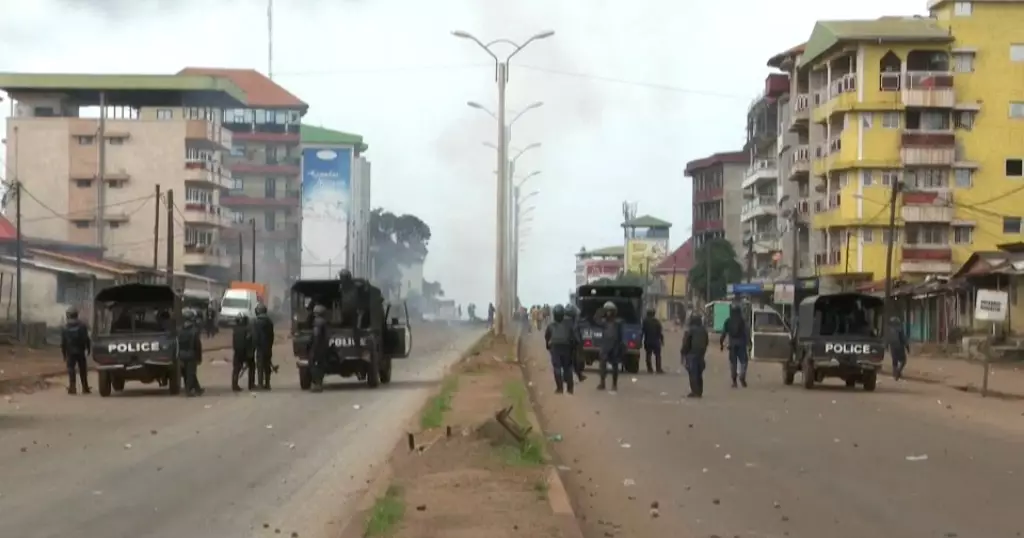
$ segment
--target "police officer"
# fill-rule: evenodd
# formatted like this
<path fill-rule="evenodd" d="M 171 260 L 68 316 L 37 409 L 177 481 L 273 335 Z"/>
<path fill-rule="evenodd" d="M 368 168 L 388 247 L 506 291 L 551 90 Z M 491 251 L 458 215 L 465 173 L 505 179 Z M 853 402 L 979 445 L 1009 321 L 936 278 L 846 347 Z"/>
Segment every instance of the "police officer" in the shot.
<path fill-rule="evenodd" d="M 312 382 L 312 392 L 322 392 L 323 388 L 323 380 L 324 374 L 322 365 L 330 351 L 329 346 L 329 339 L 327 321 L 325 317 L 326 309 L 323 305 L 318 304 L 313 309 L 314 316 L 312 334 L 307 352 Z"/>
<path fill-rule="evenodd" d="M 258 378 L 257 382 L 259 387 L 266 390 L 270 390 L 270 380 L 272 372 L 276 371 L 272 362 L 272 348 L 274 344 L 274 328 L 272 320 L 268 316 L 266 306 L 261 303 L 255 308 L 256 316 L 252 327 L 253 341 L 256 357 L 256 367 Z"/>
<path fill-rule="evenodd" d="M 720 340 L 720 349 L 724 351 L 726 338 L 728 338 L 729 351 L 728 356 L 730 365 L 731 381 L 731 387 L 737 388 L 737 377 L 743 387 L 747 387 L 746 376 L 748 365 L 748 346 L 750 342 L 750 335 L 741 308 L 737 305 L 733 305 L 730 309 L 730 314 L 724 325 Z"/>
<path fill-rule="evenodd" d="M 664 341 L 663 326 L 656 316 L 655 309 L 648 309 L 642 324 L 643 344 L 645 351 L 646 367 L 648 374 L 653 373 L 664 374 L 662 367 L 662 356 L 661 352 Z M 655 368 L 652 368 L 652 354 L 655 360 Z"/>
<path fill-rule="evenodd" d="M 605 383 L 609 365 L 611 366 L 612 382 L 612 391 L 617 390 L 617 383 L 623 351 L 623 329 L 621 321 L 617 319 L 617 308 L 613 302 L 609 301 L 603 305 L 604 315 L 602 334 L 599 351 L 599 364 L 600 380 L 597 390 L 606 390 Z"/>
<path fill-rule="evenodd" d="M 232 390 L 238 392 L 242 390 L 238 383 L 243 367 L 247 369 L 248 388 L 251 392 L 255 387 L 255 365 L 253 355 L 253 335 L 248 323 L 248 318 L 240 312 L 236 318 L 236 322 L 232 332 L 232 347 L 233 351 L 232 368 Z"/>
<path fill-rule="evenodd" d="M 204 391 L 198 380 L 198 366 L 202 363 L 203 355 L 200 331 L 195 323 L 196 315 L 193 310 L 187 309 L 182 312 L 184 323 L 177 337 L 177 350 L 179 362 L 181 363 L 184 375 L 186 394 L 189 398 L 202 395 Z"/>
<path fill-rule="evenodd" d="M 586 378 L 584 373 L 585 365 L 581 353 L 582 340 L 580 332 L 578 317 L 578 313 L 574 305 L 568 303 L 565 307 L 565 315 L 568 322 L 572 325 L 575 342 L 572 352 L 572 359 L 573 369 L 579 382 L 583 382 Z"/>
<path fill-rule="evenodd" d="M 67 392 L 72 395 L 76 394 L 76 368 L 80 377 L 83 394 L 90 394 L 91 390 L 88 383 L 87 362 L 86 357 L 91 351 L 91 341 L 87 326 L 78 319 L 78 310 L 74 307 L 69 307 L 66 312 L 66 323 L 61 332 L 61 352 L 67 367 L 69 382 Z"/>
<path fill-rule="evenodd" d="M 564 306 L 556 305 L 553 309 L 553 320 L 545 330 L 545 340 L 546 346 L 549 351 L 556 384 L 556 394 L 561 394 L 566 389 L 570 395 L 574 393 L 573 365 L 572 360 L 573 350 L 576 346 L 575 328 L 570 320 L 566 318 Z"/>
<path fill-rule="evenodd" d="M 900 380 L 907 362 L 907 358 L 910 352 L 910 344 L 905 332 L 901 319 L 897 316 L 892 316 L 889 322 L 889 326 L 886 336 L 892 362 L 893 376 L 894 380 Z"/>
<path fill-rule="evenodd" d="M 681 350 L 681 356 L 684 367 L 688 374 L 690 387 L 690 393 L 686 396 L 690 398 L 701 398 L 703 394 L 703 373 L 706 366 L 705 356 L 709 340 L 707 329 L 704 327 L 701 315 L 694 310 L 689 319 L 689 325 L 684 334 Z"/>

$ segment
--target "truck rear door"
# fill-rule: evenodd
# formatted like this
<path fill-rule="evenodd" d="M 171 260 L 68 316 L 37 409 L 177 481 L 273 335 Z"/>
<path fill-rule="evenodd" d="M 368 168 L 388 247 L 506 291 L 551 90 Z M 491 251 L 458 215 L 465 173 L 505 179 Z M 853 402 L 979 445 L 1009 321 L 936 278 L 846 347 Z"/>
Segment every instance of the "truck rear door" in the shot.
<path fill-rule="evenodd" d="M 791 353 L 791 335 L 783 320 L 776 312 L 764 311 L 754 311 L 752 318 L 752 340 L 751 359 L 760 362 L 785 362 L 789 360 Z"/>

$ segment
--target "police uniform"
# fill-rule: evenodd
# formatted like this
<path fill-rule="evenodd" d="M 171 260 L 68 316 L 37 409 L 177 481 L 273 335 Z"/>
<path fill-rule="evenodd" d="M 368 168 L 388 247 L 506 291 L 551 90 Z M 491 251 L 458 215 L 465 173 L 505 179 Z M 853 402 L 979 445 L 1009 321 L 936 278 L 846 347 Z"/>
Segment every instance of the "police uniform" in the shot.
<path fill-rule="evenodd" d="M 560 305 L 556 305 L 553 310 L 553 321 L 545 328 L 545 340 L 546 346 L 549 351 L 556 385 L 556 393 L 563 393 L 563 387 L 570 394 L 574 393 L 573 365 L 572 361 L 573 351 L 576 345 L 575 331 L 572 322 L 565 317 L 564 308 Z"/>
<path fill-rule="evenodd" d="M 259 304 L 256 309 L 256 316 L 252 328 L 253 342 L 256 356 L 255 360 L 257 372 L 257 386 L 269 391 L 271 374 L 274 369 L 272 361 L 272 348 L 274 344 L 274 324 L 267 314 L 266 305 Z"/>
<path fill-rule="evenodd" d="M 243 368 L 247 370 L 248 381 L 247 386 L 248 390 L 253 390 L 255 386 L 256 371 L 253 353 L 253 335 L 247 319 L 243 314 L 239 314 L 236 319 L 236 323 L 232 331 L 232 390 L 236 392 L 243 390 L 239 385 L 239 381 Z"/>
<path fill-rule="evenodd" d="M 326 309 L 321 305 L 316 305 L 313 309 L 312 335 L 307 351 L 313 392 L 322 392 L 324 375 L 323 364 L 330 352 L 327 321 L 325 317 Z"/>
<path fill-rule="evenodd" d="M 190 397 L 202 395 L 204 391 L 198 380 L 198 366 L 202 361 L 203 355 L 200 331 L 195 324 L 195 312 L 188 310 L 183 312 L 184 323 L 177 337 L 177 350 L 179 362 L 181 363 L 184 375 L 186 395 Z"/>
<path fill-rule="evenodd" d="M 61 332 L 61 352 L 66 363 L 69 381 L 68 394 L 76 394 L 76 368 L 81 381 L 83 394 L 90 394 L 91 390 L 88 383 L 87 362 L 86 357 L 91 351 L 91 341 L 87 326 L 78 319 L 78 311 L 73 307 L 66 311 L 66 323 Z"/>
<path fill-rule="evenodd" d="M 574 305 L 569 304 L 565 306 L 566 318 L 572 326 L 575 343 L 572 352 L 572 359 L 573 369 L 579 382 L 583 382 L 586 378 L 584 372 L 585 366 L 585 362 L 582 357 L 582 341 L 579 324 L 578 313 Z"/>
<path fill-rule="evenodd" d="M 605 382 L 609 366 L 611 367 L 612 381 L 612 390 L 617 390 L 618 374 L 623 352 L 623 331 L 621 322 L 616 319 L 617 310 L 615 304 L 609 301 L 604 304 L 605 318 L 603 325 L 599 359 L 600 382 L 597 389 L 604 391 L 606 387 Z"/>

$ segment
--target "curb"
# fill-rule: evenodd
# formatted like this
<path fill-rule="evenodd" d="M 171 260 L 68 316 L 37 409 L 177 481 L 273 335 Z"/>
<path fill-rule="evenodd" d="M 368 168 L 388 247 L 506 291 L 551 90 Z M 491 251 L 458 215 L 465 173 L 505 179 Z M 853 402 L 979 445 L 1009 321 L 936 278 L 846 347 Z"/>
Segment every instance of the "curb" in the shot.
<path fill-rule="evenodd" d="M 380 466 L 376 476 L 371 480 L 370 484 L 356 502 L 356 507 L 339 534 L 339 538 L 363 538 L 365 525 L 377 501 L 386 491 L 391 484 L 394 472 L 390 464 L 391 454 L 402 447 L 403 441 L 400 439 L 388 454 L 385 463 Z M 488 329 L 467 348 L 461 352 L 459 358 L 446 367 L 442 375 L 442 379 L 448 375 L 454 368 L 466 360 L 474 350 L 492 333 Z M 429 399 L 437 393 L 429 393 L 417 407 L 418 411 L 424 407 Z"/>
<path fill-rule="evenodd" d="M 34 386 L 38 387 L 45 384 L 49 380 L 53 378 L 67 375 L 67 369 L 60 369 L 26 376 L 14 377 L 8 379 L 0 380 L 0 394 L 6 394 L 14 391 L 19 387 L 30 386 Z M 219 347 L 204 349 L 204 352 L 222 351 L 231 349 L 230 346 L 221 346 Z"/>
<path fill-rule="evenodd" d="M 549 463 L 547 473 L 548 494 L 549 506 L 559 522 L 559 526 L 565 538 L 583 538 L 584 534 L 578 520 L 563 481 L 556 466 Z M 516 356 L 524 384 L 530 397 L 530 408 L 526 410 L 527 417 L 536 430 L 542 437 L 545 456 L 550 460 L 552 451 L 549 447 L 538 415 L 536 411 L 537 399 L 530 382 L 526 364 L 522 352 L 523 340 L 522 335 L 516 335 L 515 342 Z"/>

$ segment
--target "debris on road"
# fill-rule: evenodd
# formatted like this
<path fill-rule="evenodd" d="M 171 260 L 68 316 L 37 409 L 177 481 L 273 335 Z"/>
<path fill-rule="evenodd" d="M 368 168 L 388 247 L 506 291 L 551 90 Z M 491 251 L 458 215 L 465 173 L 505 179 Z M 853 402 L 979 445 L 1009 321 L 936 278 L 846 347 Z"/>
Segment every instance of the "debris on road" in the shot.
<path fill-rule="evenodd" d="M 908 461 L 915 462 L 920 461 L 924 461 L 928 460 L 928 455 L 926 454 L 923 454 L 919 455 L 909 455 L 904 458 Z"/>

